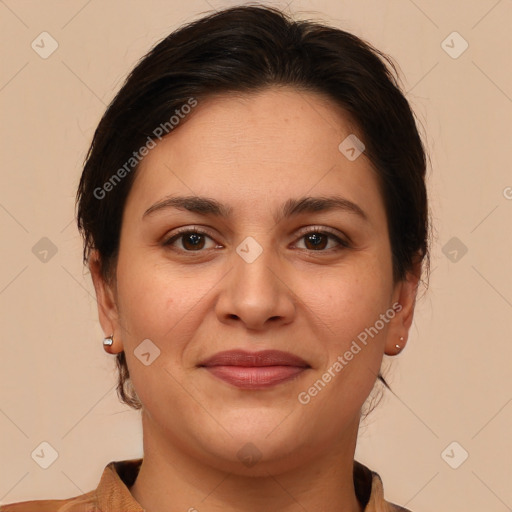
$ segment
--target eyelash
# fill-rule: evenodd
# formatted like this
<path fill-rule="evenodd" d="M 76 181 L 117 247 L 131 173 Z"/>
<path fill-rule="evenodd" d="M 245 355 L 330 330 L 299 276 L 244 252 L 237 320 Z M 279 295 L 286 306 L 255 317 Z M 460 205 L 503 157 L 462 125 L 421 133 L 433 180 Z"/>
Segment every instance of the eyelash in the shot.
<path fill-rule="evenodd" d="M 306 228 L 307 230 L 302 231 L 298 239 L 298 240 L 302 239 L 308 235 L 317 233 L 323 235 L 335 240 L 340 246 L 328 249 L 313 250 L 307 249 L 299 249 L 314 253 L 327 253 L 334 251 L 350 248 L 350 244 L 332 232 L 324 228 L 316 227 Z M 205 236 L 213 240 L 213 238 L 206 232 L 194 227 L 188 227 L 180 230 L 175 233 L 169 238 L 162 243 L 163 246 L 168 247 L 172 246 L 173 243 L 187 234 L 195 234 Z M 202 249 L 196 251 L 192 251 L 183 249 L 176 249 L 179 251 L 185 253 L 200 253 L 206 251 Z"/>

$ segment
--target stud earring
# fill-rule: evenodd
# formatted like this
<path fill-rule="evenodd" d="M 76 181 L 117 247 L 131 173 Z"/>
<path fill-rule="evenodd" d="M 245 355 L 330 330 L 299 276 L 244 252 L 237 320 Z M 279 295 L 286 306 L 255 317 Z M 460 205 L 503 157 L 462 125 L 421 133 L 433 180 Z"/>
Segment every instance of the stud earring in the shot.
<path fill-rule="evenodd" d="M 396 348 L 398 353 L 402 350 L 402 346 L 400 344 L 396 344 L 395 347 Z M 402 342 L 404 341 L 404 337 L 402 335 L 399 339 L 401 343 Z"/>
<path fill-rule="evenodd" d="M 109 336 L 104 338 L 103 343 L 104 348 L 108 353 L 109 346 L 110 348 L 113 344 L 114 340 L 114 336 L 113 334 Z"/>

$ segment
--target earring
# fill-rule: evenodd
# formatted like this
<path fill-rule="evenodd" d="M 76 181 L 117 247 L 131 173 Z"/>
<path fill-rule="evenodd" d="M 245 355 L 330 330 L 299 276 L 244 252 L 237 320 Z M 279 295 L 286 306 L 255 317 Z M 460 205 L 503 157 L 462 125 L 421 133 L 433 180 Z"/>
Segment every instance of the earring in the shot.
<path fill-rule="evenodd" d="M 395 347 L 397 349 L 397 353 L 398 353 L 402 350 L 402 346 L 400 344 L 396 344 Z M 404 337 L 402 335 L 399 339 L 401 343 L 402 342 L 404 341 Z"/>
<path fill-rule="evenodd" d="M 114 336 L 113 334 L 109 336 L 105 338 L 104 337 L 103 344 L 105 351 L 109 352 L 109 348 L 113 345 L 114 340 Z"/>

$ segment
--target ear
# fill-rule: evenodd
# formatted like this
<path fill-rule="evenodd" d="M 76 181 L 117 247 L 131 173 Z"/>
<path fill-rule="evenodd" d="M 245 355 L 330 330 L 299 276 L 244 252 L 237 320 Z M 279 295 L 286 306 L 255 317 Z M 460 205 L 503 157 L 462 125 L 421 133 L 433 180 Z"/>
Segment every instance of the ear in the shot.
<path fill-rule="evenodd" d="M 106 349 L 109 352 L 114 354 L 122 351 L 123 347 L 120 338 L 120 332 L 119 316 L 115 290 L 115 284 L 107 283 L 101 274 L 101 259 L 97 250 L 92 250 L 89 259 L 89 267 L 96 294 L 99 320 L 106 337 L 114 334 L 114 344 Z"/>
<path fill-rule="evenodd" d="M 416 299 L 419 280 L 421 273 L 421 260 L 414 264 L 413 269 L 406 274 L 405 279 L 396 283 L 394 289 L 392 296 L 392 306 L 396 313 L 394 318 L 390 321 L 386 339 L 385 350 L 385 355 L 396 355 L 402 351 L 406 344 L 409 330 L 412 324 Z"/>

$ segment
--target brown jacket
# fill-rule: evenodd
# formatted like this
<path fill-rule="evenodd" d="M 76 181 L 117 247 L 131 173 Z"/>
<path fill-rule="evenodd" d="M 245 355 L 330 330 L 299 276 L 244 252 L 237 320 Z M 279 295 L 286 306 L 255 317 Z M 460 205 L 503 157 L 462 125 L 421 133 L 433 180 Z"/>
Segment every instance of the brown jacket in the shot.
<path fill-rule="evenodd" d="M 105 467 L 98 486 L 95 490 L 78 496 L 66 499 L 34 500 L 15 503 L 0 506 L 0 512 L 144 512 L 143 508 L 132 496 L 129 489 L 134 483 L 138 473 L 142 458 L 111 462 Z M 355 460 L 354 465 L 354 480 L 357 497 L 366 512 L 412 512 L 404 508 L 392 504 L 384 500 L 383 487 L 380 476 Z"/>

